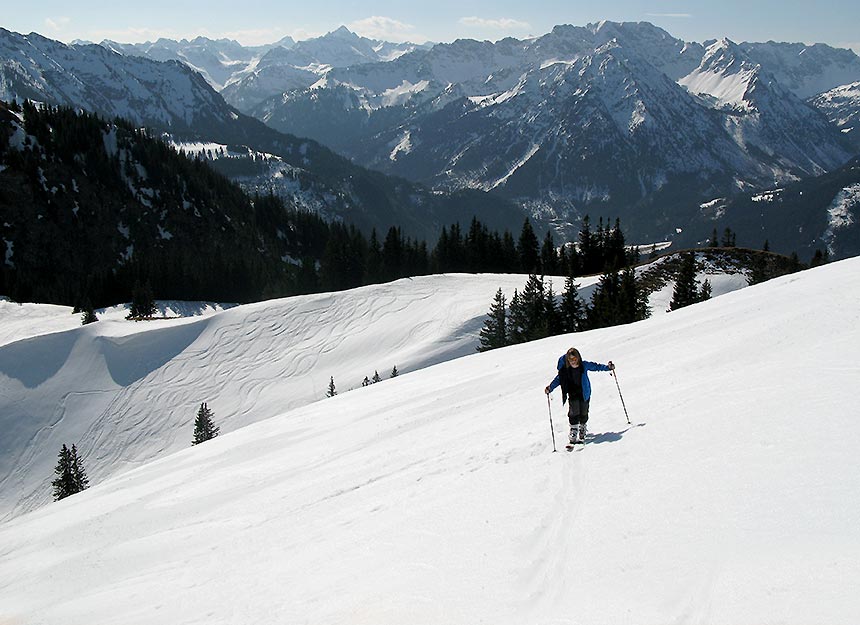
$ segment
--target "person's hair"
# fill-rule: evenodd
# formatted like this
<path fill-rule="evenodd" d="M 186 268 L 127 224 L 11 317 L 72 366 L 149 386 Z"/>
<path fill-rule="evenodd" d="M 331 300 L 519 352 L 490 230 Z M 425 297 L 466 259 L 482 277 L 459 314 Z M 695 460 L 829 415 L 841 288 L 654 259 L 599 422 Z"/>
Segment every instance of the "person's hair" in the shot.
<path fill-rule="evenodd" d="M 579 361 L 582 362 L 582 358 L 580 353 L 577 348 L 570 347 L 567 351 L 565 355 L 565 366 L 568 366 L 569 362 L 569 357 L 571 354 L 576 355 Z"/>

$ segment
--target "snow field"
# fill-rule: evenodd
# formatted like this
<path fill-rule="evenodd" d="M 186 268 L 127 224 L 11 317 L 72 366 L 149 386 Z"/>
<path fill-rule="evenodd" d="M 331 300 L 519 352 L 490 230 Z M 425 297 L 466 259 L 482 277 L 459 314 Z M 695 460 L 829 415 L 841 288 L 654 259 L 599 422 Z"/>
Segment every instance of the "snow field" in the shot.
<path fill-rule="evenodd" d="M 129 471 L 75 496 L 0 524 L 0 620 L 40 623 L 204 623 L 269 622 L 312 623 L 641 623 L 692 622 L 849 624 L 858 621 L 860 602 L 849 590 L 860 580 L 860 482 L 854 453 L 860 430 L 854 410 L 860 313 L 850 303 L 860 294 L 860 260 L 852 259 L 756 286 L 640 323 L 546 340 L 462 358 L 297 408 Z M 544 387 L 552 377 L 556 357 L 574 343 L 588 360 L 614 360 L 633 425 L 627 426 L 612 376 L 591 372 L 594 393 L 589 427 L 595 438 L 582 451 L 552 453 Z M 564 444 L 565 419 L 557 391 L 551 401 L 558 445 Z"/>
<path fill-rule="evenodd" d="M 7 434 L 0 441 L 0 520 L 50 502 L 50 483 L 61 444 L 77 444 L 93 485 L 121 471 L 189 446 L 199 403 L 207 401 L 223 434 L 325 397 L 331 375 L 340 393 L 359 386 L 377 370 L 384 381 L 395 365 L 402 374 L 475 351 L 478 333 L 498 287 L 510 295 L 525 284 L 526 276 L 448 275 L 403 280 L 349 291 L 275 300 L 248 305 L 201 316 L 136 323 L 126 322 L 123 309 L 106 311 L 99 323 L 80 328 L 80 316 L 57 312 L 70 309 L 1 303 L 0 313 L 16 313 L 14 329 L 23 338 L 0 347 L 0 424 Z M 62 331 L 34 336 L 39 325 Z"/>

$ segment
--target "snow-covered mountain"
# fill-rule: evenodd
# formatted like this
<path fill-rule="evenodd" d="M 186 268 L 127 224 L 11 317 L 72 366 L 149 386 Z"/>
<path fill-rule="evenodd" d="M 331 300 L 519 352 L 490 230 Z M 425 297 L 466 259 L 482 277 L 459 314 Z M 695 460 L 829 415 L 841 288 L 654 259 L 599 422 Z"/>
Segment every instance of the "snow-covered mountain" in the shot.
<path fill-rule="evenodd" d="M 726 39 L 704 45 L 684 42 L 649 24 L 604 22 L 586 27 L 560 26 L 536 40 L 488 42 L 459 41 L 409 53 L 390 63 L 374 63 L 329 71 L 325 79 L 305 90 L 289 92 L 263 103 L 252 112 L 273 127 L 310 136 L 364 164 L 442 189 L 465 188 L 493 189 L 554 222 L 576 221 L 581 214 L 622 215 L 628 223 L 648 221 L 653 229 L 640 234 L 657 237 L 684 226 L 693 206 L 719 191 L 726 194 L 822 173 L 845 163 L 852 149 L 828 120 L 804 101 L 811 91 L 860 78 L 860 59 L 850 51 L 820 46 L 799 47 L 792 44 L 736 44 Z"/>
<path fill-rule="evenodd" d="M 308 88 L 333 68 L 359 65 L 364 63 L 389 61 L 416 49 L 429 47 L 433 44 L 394 43 L 370 39 L 360 36 L 343 26 L 322 36 L 296 42 L 290 36 L 272 44 L 260 46 L 244 46 L 230 39 L 213 40 L 205 37 L 178 41 L 163 38 L 153 42 L 130 44 L 104 40 L 100 45 L 124 55 L 138 56 L 160 61 L 177 60 L 197 71 L 217 90 L 221 91 L 226 101 L 244 112 L 268 98 L 290 90 Z"/>
<path fill-rule="evenodd" d="M 250 190 L 274 191 L 310 209 L 382 229 L 396 222 L 417 237 L 433 240 L 442 224 L 470 220 L 472 211 L 494 228 L 516 230 L 525 210 L 543 229 L 552 225 L 566 236 L 575 236 L 581 215 L 622 219 L 632 241 L 667 240 L 698 224 L 699 206 L 716 198 L 767 189 L 834 170 L 846 163 L 858 148 L 851 136 L 851 94 L 804 99 L 817 88 L 839 88 L 839 80 L 860 80 L 860 59 L 851 52 L 818 45 L 734 43 L 726 39 L 702 44 L 684 42 L 649 24 L 604 22 L 585 27 L 559 26 L 540 38 L 491 42 L 464 40 L 429 47 L 391 49 L 342 29 L 315 40 L 271 48 L 265 56 L 255 60 L 227 88 L 254 100 L 279 92 L 253 109 L 256 116 L 279 130 L 316 139 L 358 163 L 398 177 L 393 180 L 351 168 L 315 143 L 275 133 L 226 104 L 206 82 L 178 62 L 156 63 L 90 46 L 68 46 L 39 37 L 0 32 L 0 95 L 81 106 L 107 116 L 122 115 L 137 123 L 224 147 L 249 146 L 247 163 L 224 162 L 225 171 Z M 479 190 L 483 193 L 425 212 L 441 197 L 403 181 L 427 185 L 435 191 Z M 228 43 L 197 39 L 181 52 L 188 61 L 192 49 L 220 50 L 229 63 Z M 315 182 L 295 184 L 308 171 Z M 794 249 L 809 242 L 800 235 Z"/>
<path fill-rule="evenodd" d="M 277 193 L 290 203 L 332 219 L 344 219 L 369 233 L 372 227 L 383 233 L 395 224 L 415 238 L 433 240 L 443 225 L 468 222 L 475 215 L 493 229 L 514 230 L 522 225 L 522 212 L 512 203 L 480 193 L 441 194 L 407 181 L 391 179 L 353 163 L 313 141 L 281 133 L 234 109 L 197 73 L 178 61 L 161 62 L 134 56 L 125 56 L 98 45 L 68 45 L 33 34 L 25 36 L 0 29 L 0 100 L 31 100 L 87 110 L 109 120 L 119 116 L 134 124 L 147 127 L 180 145 L 188 142 L 213 144 L 230 157 L 218 163 L 221 170 L 251 192 Z"/>
<path fill-rule="evenodd" d="M 739 245 L 760 247 L 767 241 L 770 249 L 798 253 L 801 258 L 812 258 L 816 251 L 828 253 L 831 258 L 845 258 L 860 255 L 860 159 L 855 158 L 844 166 L 822 175 L 760 191 L 745 193 L 731 198 L 719 197 L 700 205 L 698 228 L 691 228 L 689 233 L 682 233 L 676 240 L 677 244 L 693 246 L 700 244 L 702 240 L 695 234 L 712 226 L 718 233 L 727 228 L 739 234 Z"/>
<path fill-rule="evenodd" d="M 742 290 L 636 324 L 540 341 L 446 362 L 348 392 L 362 375 L 393 364 L 425 362 L 451 348 L 441 337 L 457 337 L 475 290 L 487 295 L 506 281 L 496 276 L 449 277 L 399 283 L 341 294 L 241 307 L 197 320 L 131 326 L 108 322 L 5 346 L 1 366 L 7 389 L 40 407 L 39 448 L 77 441 L 87 465 L 98 466 L 108 454 L 134 462 L 174 437 L 164 451 L 186 448 L 105 481 L 93 470 L 91 489 L 0 525 L 0 618 L 7 622 L 89 624 L 310 622 L 317 623 L 546 623 L 793 622 L 847 625 L 856 622 L 860 601 L 848 589 L 860 576 L 860 473 L 856 472 L 855 355 L 860 345 L 857 311 L 844 303 L 860 296 L 860 263 L 852 259 Z M 556 357 L 574 343 L 589 360 L 616 362 L 618 378 L 593 372 L 589 443 L 580 451 L 553 453 L 545 386 L 554 374 Z M 206 400 L 226 433 L 202 445 L 188 447 L 195 404 Z M 320 396 L 332 374 L 340 395 L 293 408 L 299 394 Z M 549 406 L 559 444 L 566 432 L 563 408 L 555 392 Z M 124 395 L 97 425 L 92 420 L 112 390 L 124 386 Z M 62 395 L 59 386 L 85 380 L 79 363 L 87 363 L 88 383 Z M 4 426 L 3 444 L 22 431 Z M 300 329 L 292 349 L 285 349 L 292 329 Z M 234 431 L 238 420 L 259 422 Z M 627 425 L 619 388 L 631 418 Z"/>
<path fill-rule="evenodd" d="M 244 70 L 235 74 L 227 83 L 222 93 L 226 101 L 246 113 L 263 101 L 287 91 L 310 87 L 333 68 L 355 66 L 375 62 L 387 62 L 414 50 L 428 47 L 409 43 L 398 44 L 374 40 L 359 36 L 343 26 L 321 37 L 301 41 L 289 48 L 277 48 L 273 49 L 251 64 Z"/>
<path fill-rule="evenodd" d="M 840 86 L 815 96 L 810 102 L 827 116 L 856 147 L 860 152 L 860 82 L 853 83 Z"/>
<path fill-rule="evenodd" d="M 0 28 L 0 100 L 11 101 L 31 100 L 80 108 L 97 113 L 106 118 L 121 117 L 137 124 L 166 129 L 177 133 L 196 134 L 213 127 L 227 125 L 236 120 L 236 113 L 209 86 L 198 73 L 175 61 L 160 63 L 132 56 L 124 56 L 97 45 L 67 45 L 34 33 L 23 35 Z"/>
<path fill-rule="evenodd" d="M 204 37 L 197 37 L 190 41 L 185 39 L 179 41 L 161 38 L 154 42 L 131 44 L 105 40 L 99 45 L 124 55 L 145 57 L 157 61 L 178 60 L 201 74 L 219 92 L 237 73 L 247 69 L 251 64 L 272 49 L 288 48 L 296 44 L 292 37 L 286 37 L 273 44 L 258 46 L 246 47 L 233 40 L 226 39 L 214 40 Z"/>

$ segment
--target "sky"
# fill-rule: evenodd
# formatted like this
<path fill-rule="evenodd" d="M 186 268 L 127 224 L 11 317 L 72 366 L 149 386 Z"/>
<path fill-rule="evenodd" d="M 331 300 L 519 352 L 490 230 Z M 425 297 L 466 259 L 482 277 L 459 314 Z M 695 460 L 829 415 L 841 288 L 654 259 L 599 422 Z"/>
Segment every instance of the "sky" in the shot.
<path fill-rule="evenodd" d="M 312 3 L 303 1 L 245 0 L 239 5 L 232 0 L 184 1 L 150 0 L 142 12 L 140 2 L 116 2 L 106 11 L 104 2 L 45 0 L 35 3 L 20 3 L 2 19 L 2 28 L 25 34 L 34 32 L 66 42 L 77 40 L 99 41 L 109 39 L 125 43 L 137 43 L 163 37 L 177 39 L 199 36 L 234 39 L 245 45 L 272 43 L 288 35 L 298 40 L 322 35 L 344 25 L 362 36 L 390 41 L 447 42 L 462 38 L 497 40 L 506 37 L 523 38 L 545 34 L 558 24 L 584 25 L 601 21 L 649 21 L 683 40 L 700 42 L 725 37 L 738 41 L 783 41 L 828 44 L 860 51 L 860 4 L 823 0 L 816 2 L 789 0 L 725 0 L 721 2 L 678 0 L 618 0 L 609 4 L 574 0 L 503 0 L 408 2 L 397 0 L 322 0 Z"/>

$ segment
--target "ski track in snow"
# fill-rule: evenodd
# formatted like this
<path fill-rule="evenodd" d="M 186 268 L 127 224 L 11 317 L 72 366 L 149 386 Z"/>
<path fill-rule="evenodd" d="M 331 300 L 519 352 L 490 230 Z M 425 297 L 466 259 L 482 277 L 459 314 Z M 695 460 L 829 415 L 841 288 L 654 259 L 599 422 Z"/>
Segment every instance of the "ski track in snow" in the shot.
<path fill-rule="evenodd" d="M 52 448 L 77 443 L 94 483 L 121 469 L 133 467 L 188 445 L 197 405 L 207 401 L 223 433 L 323 398 L 330 376 L 334 377 L 340 393 L 359 386 L 365 375 L 387 377 L 395 364 L 402 373 L 475 351 L 477 335 L 496 290 L 501 285 L 509 297 L 524 285 L 526 276 L 463 276 L 405 280 L 340 294 L 323 294 L 248 305 L 205 317 L 137 324 L 114 320 L 44 336 L 29 336 L 28 342 L 0 346 L 0 373 L 9 376 L 6 394 L 0 393 L 0 412 L 8 405 L 14 418 L 38 425 L 22 438 L 10 437 L 5 458 L 0 460 L 0 517 L 28 510 L 48 501 L 50 476 L 56 459 Z M 36 365 L 12 354 L 38 347 L 43 354 Z M 16 305 L 0 302 L 16 315 L 27 312 Z M 74 315 L 61 323 L 80 323 Z"/>

